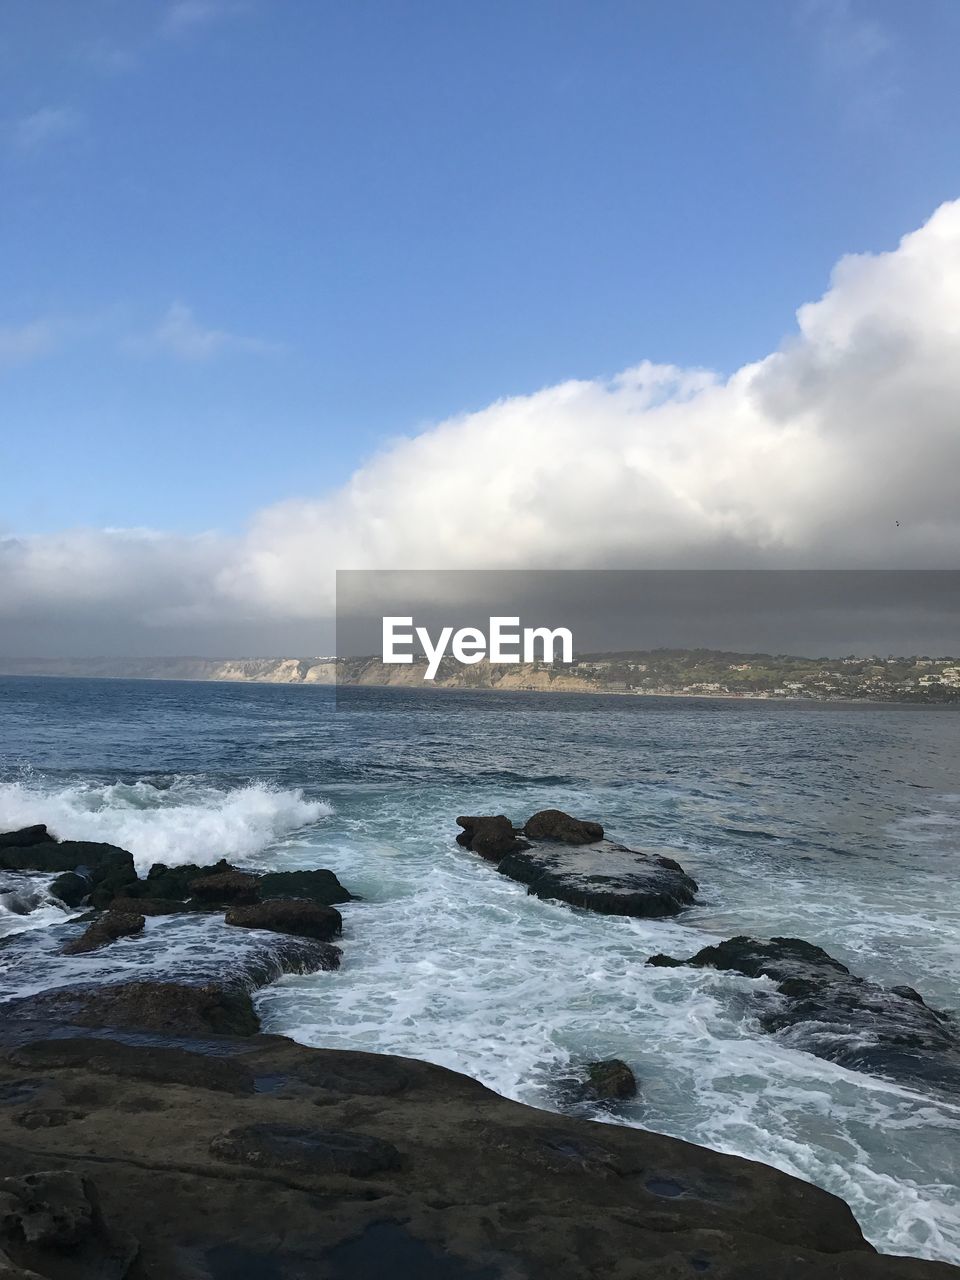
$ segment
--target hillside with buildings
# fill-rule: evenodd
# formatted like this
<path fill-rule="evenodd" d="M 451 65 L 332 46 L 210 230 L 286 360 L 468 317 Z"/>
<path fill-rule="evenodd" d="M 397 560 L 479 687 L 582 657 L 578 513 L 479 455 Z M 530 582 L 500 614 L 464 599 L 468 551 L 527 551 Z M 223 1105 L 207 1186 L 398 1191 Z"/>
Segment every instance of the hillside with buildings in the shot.
<path fill-rule="evenodd" d="M 412 688 L 473 688 L 498 690 L 777 699 L 960 702 L 960 659 L 941 657 L 803 657 L 788 655 L 750 654 L 702 649 L 660 649 L 578 655 L 571 664 L 530 663 L 491 665 L 487 660 L 467 667 L 448 657 L 442 660 L 434 682 L 424 681 L 425 662 L 386 666 L 379 657 L 338 659 L 330 657 L 217 659 L 197 658 L 116 659 L 98 658 L 60 660 L 0 659 L 0 675 L 82 677 L 315 685 L 386 686 Z"/>

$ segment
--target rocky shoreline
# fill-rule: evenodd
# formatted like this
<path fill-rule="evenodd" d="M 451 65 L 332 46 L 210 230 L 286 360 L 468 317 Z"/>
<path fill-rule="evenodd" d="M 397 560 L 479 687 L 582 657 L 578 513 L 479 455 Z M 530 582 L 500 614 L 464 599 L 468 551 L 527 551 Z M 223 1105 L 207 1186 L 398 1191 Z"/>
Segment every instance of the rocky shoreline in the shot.
<path fill-rule="evenodd" d="M 98 979 L 54 985 L 0 1005 L 0 1279 L 5 1280 L 360 1280 L 382 1276 L 397 1280 L 669 1280 L 706 1275 L 722 1280 L 921 1280 L 960 1275 L 950 1265 L 879 1255 L 866 1243 L 847 1205 L 828 1193 L 763 1165 L 642 1130 L 538 1110 L 505 1100 L 463 1075 L 410 1059 L 305 1047 L 261 1031 L 250 991 L 286 971 L 336 968 L 341 959 L 339 905 L 352 898 L 331 870 L 254 874 L 225 864 L 152 869 L 138 878 L 130 854 L 113 846 L 59 840 L 37 827 L 0 836 L 0 875 L 38 872 L 74 911 L 88 907 L 49 964 L 98 964 Z M 692 902 L 697 886 L 675 862 L 609 842 L 600 826 L 547 809 L 516 829 L 504 816 L 459 819 L 461 844 L 539 896 L 607 914 L 675 915 Z M 957 1048 L 956 1028 L 906 987 L 883 992 L 800 940 L 733 939 L 683 961 L 653 956 L 651 963 L 720 967 L 764 982 L 770 1034 L 855 1012 L 858 1035 L 904 1051 L 913 1071 L 920 1060 L 950 1066 Z M 145 944 L 148 916 L 207 922 L 251 948 L 244 964 L 216 974 L 190 966 L 164 981 L 132 977 L 113 957 Z M 580 1081 L 557 1081 L 560 1105 L 602 1099 L 612 1110 L 637 1087 L 627 1063 L 589 1063 Z M 889 1072 L 888 1058 L 853 1068 Z"/>

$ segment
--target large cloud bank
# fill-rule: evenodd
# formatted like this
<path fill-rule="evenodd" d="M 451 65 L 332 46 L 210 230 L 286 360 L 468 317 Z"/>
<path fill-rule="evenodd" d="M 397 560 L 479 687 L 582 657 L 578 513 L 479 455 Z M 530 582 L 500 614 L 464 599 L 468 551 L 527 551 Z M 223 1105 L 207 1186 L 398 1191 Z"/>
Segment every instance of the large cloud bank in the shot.
<path fill-rule="evenodd" d="M 722 380 L 707 371 L 641 364 L 608 381 L 574 381 L 496 403 L 395 443 L 359 469 L 342 489 L 314 500 L 281 503 L 255 514 L 244 538 L 186 538 L 139 530 L 86 530 L 0 540 L 0 617 L 62 617 L 92 610 L 149 626 L 247 618 L 308 618 L 329 613 L 334 568 L 789 566 L 830 567 L 953 567 L 960 540 L 960 205 L 959 201 L 940 206 L 928 223 L 886 254 L 849 256 L 838 263 L 826 295 L 798 310 L 798 331 L 778 351 Z"/>

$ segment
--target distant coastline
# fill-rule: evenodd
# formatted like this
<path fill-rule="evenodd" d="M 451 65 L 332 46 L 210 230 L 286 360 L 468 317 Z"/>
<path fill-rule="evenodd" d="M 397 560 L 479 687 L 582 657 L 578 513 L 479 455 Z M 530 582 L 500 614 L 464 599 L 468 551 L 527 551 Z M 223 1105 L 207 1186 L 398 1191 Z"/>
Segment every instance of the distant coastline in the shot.
<path fill-rule="evenodd" d="M 0 676 L 125 679 L 359 687 L 394 687 L 426 690 L 447 689 L 780 701 L 960 703 L 960 661 L 949 657 L 800 657 L 792 655 L 745 654 L 703 649 L 661 649 L 579 655 L 571 665 L 555 666 L 538 663 L 464 666 L 445 658 L 433 682 L 423 680 L 425 664 L 385 665 L 376 657 L 336 659 L 332 656 L 224 659 L 192 657 L 154 658 L 0 659 Z"/>

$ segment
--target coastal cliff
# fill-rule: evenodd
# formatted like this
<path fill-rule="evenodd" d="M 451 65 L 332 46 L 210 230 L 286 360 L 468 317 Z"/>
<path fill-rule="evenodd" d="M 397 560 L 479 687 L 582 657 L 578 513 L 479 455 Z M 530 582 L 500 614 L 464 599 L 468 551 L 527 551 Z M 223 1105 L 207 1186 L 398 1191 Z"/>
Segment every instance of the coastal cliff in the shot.
<path fill-rule="evenodd" d="M 425 680 L 426 660 L 386 665 L 379 657 L 127 658 L 26 659 L 0 657 L 0 676 L 44 676 L 282 684 L 393 687 L 429 690 L 443 688 L 570 693 L 611 693 L 656 696 L 683 696 L 827 701 L 848 700 L 942 703 L 960 703 L 960 660 L 948 657 L 805 657 L 697 649 L 661 650 L 576 655 L 571 663 L 532 662 L 493 665 L 487 659 L 467 666 L 448 656 L 440 660 L 434 680 Z"/>

